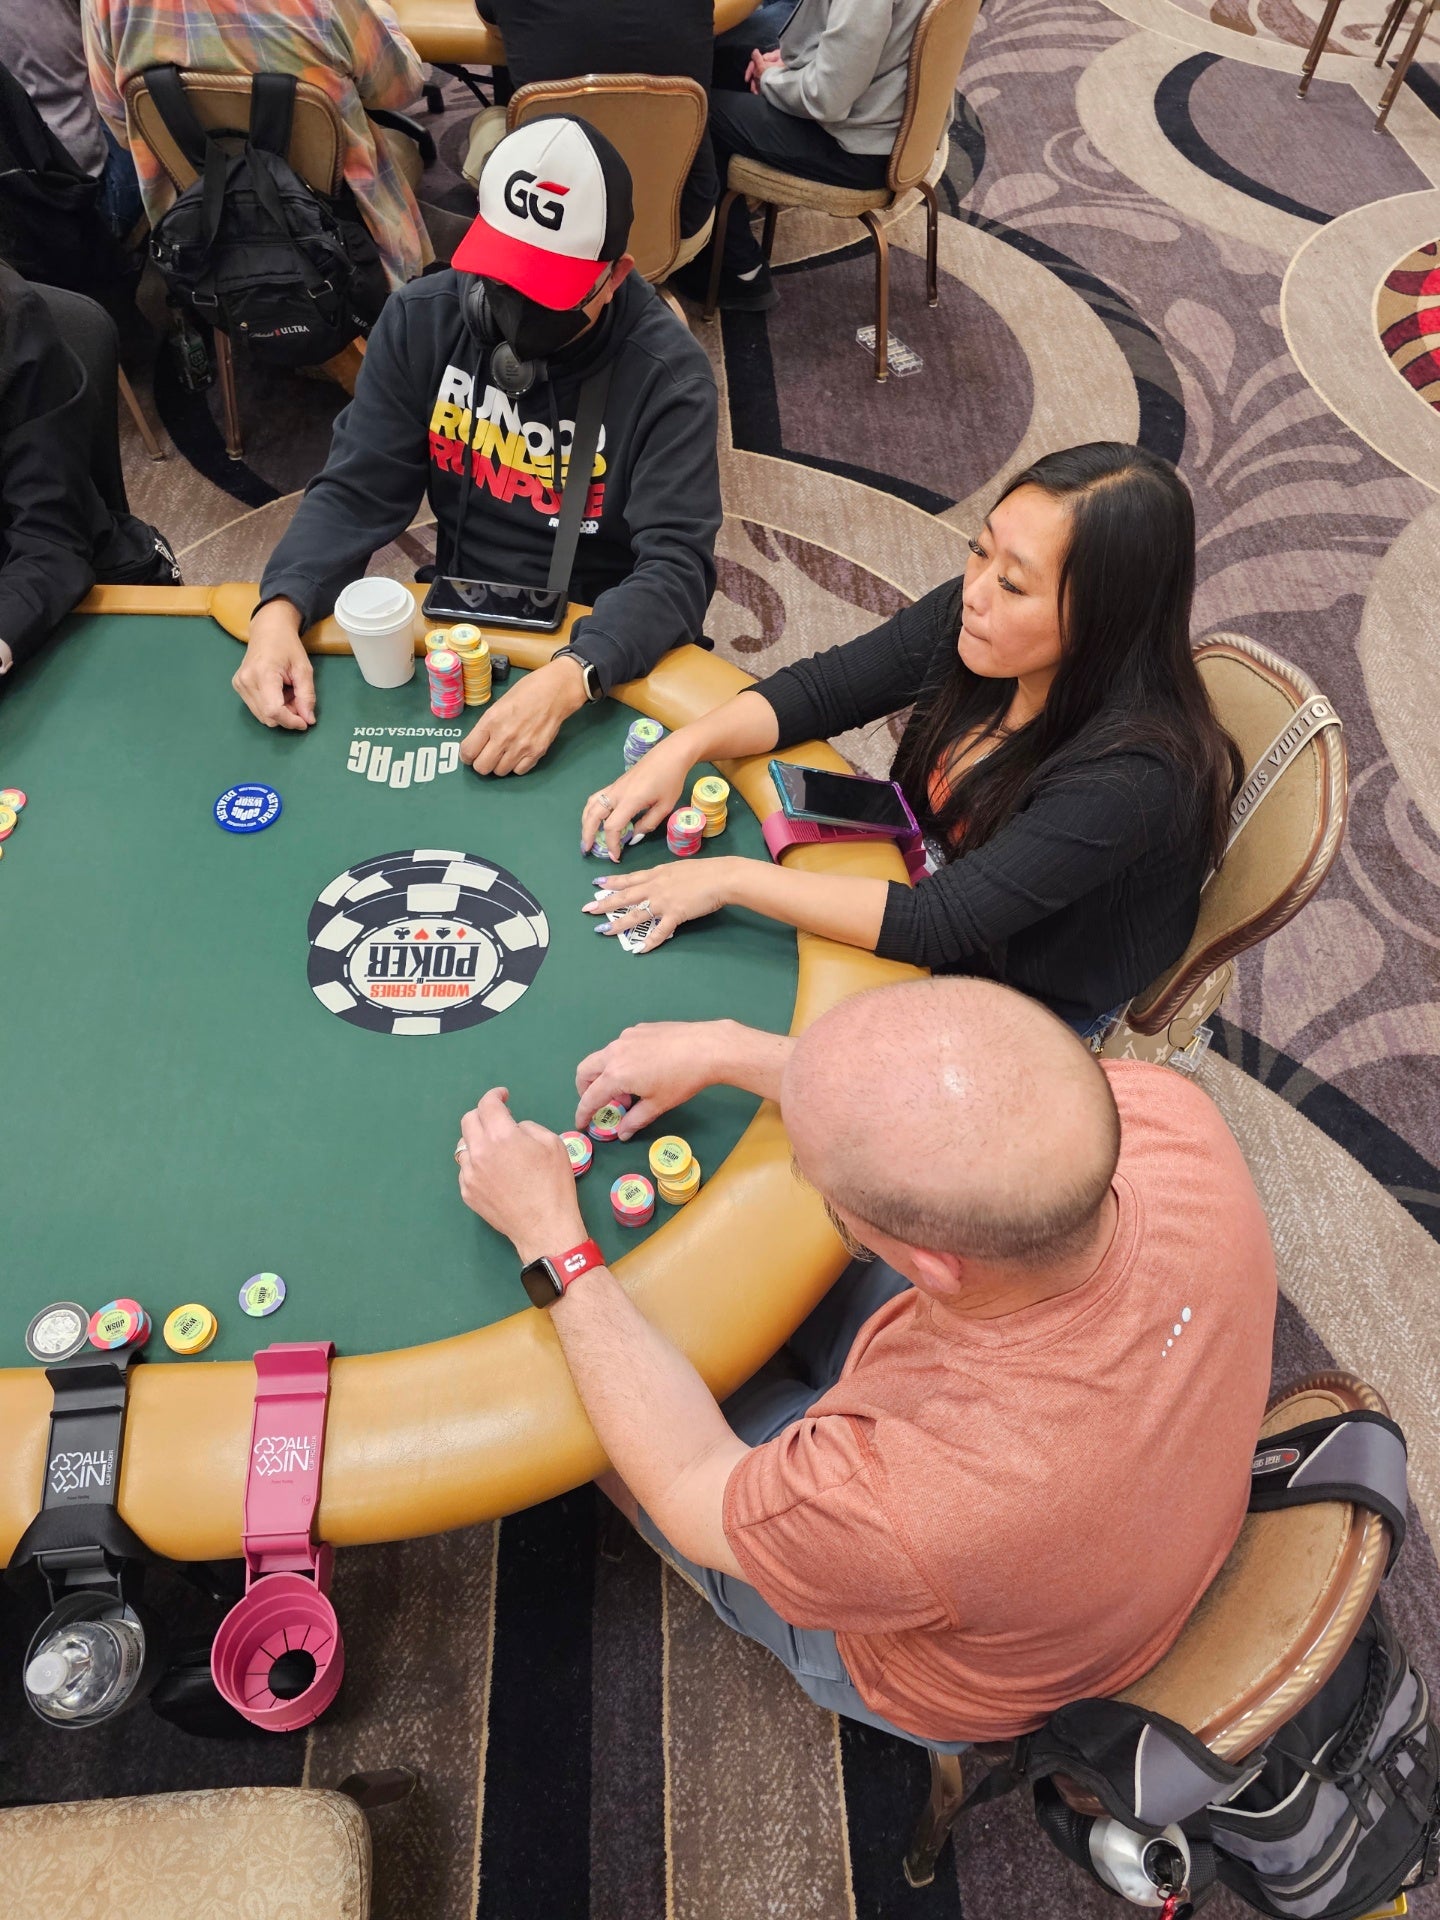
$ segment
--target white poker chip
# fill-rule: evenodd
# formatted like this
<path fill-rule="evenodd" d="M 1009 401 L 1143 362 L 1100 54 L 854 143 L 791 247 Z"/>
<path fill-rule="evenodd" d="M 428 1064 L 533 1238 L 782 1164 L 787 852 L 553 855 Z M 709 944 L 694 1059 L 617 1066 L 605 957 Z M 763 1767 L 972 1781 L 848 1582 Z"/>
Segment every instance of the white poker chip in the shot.
<path fill-rule="evenodd" d="M 320 1004 L 341 1018 L 374 1031 L 400 1035 L 427 1035 L 459 1031 L 489 1019 L 511 1007 L 533 982 L 549 948 L 549 924 L 539 903 L 510 872 L 477 856 L 453 850 L 417 849 L 386 854 L 357 864 L 332 880 L 315 901 L 308 922 L 310 986 Z"/>

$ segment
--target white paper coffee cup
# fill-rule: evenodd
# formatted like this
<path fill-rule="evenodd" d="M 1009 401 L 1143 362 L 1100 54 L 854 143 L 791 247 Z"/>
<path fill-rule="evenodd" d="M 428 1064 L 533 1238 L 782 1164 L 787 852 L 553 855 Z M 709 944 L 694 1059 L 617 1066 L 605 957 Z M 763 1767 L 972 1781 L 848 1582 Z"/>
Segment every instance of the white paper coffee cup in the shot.
<path fill-rule="evenodd" d="M 402 583 L 379 576 L 367 576 L 344 587 L 334 606 L 335 619 L 347 636 L 364 680 L 377 688 L 393 688 L 409 683 L 415 672 L 416 605 L 410 591 Z"/>

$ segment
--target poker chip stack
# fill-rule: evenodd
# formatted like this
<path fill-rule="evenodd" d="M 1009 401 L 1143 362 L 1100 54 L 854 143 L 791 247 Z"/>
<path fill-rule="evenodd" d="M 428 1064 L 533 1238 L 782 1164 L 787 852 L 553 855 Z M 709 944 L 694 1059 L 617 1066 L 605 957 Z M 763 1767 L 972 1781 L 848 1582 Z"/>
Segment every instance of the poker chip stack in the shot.
<path fill-rule="evenodd" d="M 661 1198 L 671 1205 L 682 1206 L 688 1203 L 699 1189 L 702 1175 L 700 1166 L 687 1142 L 678 1136 L 663 1136 L 652 1144 L 649 1153 L 649 1164 L 656 1181 Z"/>
<path fill-rule="evenodd" d="M 588 1171 L 593 1161 L 594 1148 L 590 1139 L 583 1133 L 568 1129 L 559 1136 L 566 1148 L 573 1175 L 577 1180 Z"/>
<path fill-rule="evenodd" d="M 728 783 L 717 776 L 706 776 L 697 780 L 692 790 L 691 800 L 692 806 L 705 816 L 703 839 L 713 838 L 725 830 L 728 818 L 728 801 L 730 790 Z"/>
<path fill-rule="evenodd" d="M 8 839 L 18 825 L 18 817 L 26 805 L 28 796 L 21 790 L 12 786 L 0 790 L 0 843 Z M 5 850 L 0 844 L 0 854 Z"/>
<path fill-rule="evenodd" d="M 152 1326 L 149 1315 L 137 1301 L 123 1297 L 111 1301 L 91 1315 L 88 1325 L 88 1338 L 91 1346 L 102 1352 L 114 1352 L 130 1347 L 141 1347 L 151 1338 Z"/>
<path fill-rule="evenodd" d="M 462 664 L 459 657 L 448 648 L 440 648 L 427 653 L 426 660 L 431 712 L 441 719 L 455 719 L 463 713 L 465 702 Z"/>
<path fill-rule="evenodd" d="M 684 807 L 672 812 L 667 823 L 667 844 L 671 853 L 679 859 L 699 853 L 706 826 L 706 815 L 697 807 Z"/>
<path fill-rule="evenodd" d="M 647 717 L 638 717 L 631 724 L 627 733 L 623 751 L 627 770 L 637 764 L 651 748 L 659 743 L 666 735 L 666 729 L 656 721 Z"/>
<path fill-rule="evenodd" d="M 613 1184 L 610 1191 L 612 1209 L 619 1224 L 628 1227 L 638 1227 L 647 1223 L 653 1218 L 655 1203 L 655 1188 L 650 1179 L 643 1175 L 633 1173 L 620 1176 Z"/>
<path fill-rule="evenodd" d="M 610 858 L 603 828 L 596 835 L 590 849 L 591 856 L 600 859 Z M 620 836 L 620 845 L 622 850 L 630 844 L 635 835 L 633 822 L 626 825 Z"/>
<path fill-rule="evenodd" d="M 210 1309 L 199 1303 L 187 1303 L 176 1308 L 166 1317 L 163 1330 L 165 1342 L 174 1352 L 186 1356 L 192 1356 L 206 1349 L 215 1339 L 218 1328 L 217 1318 Z"/>
<path fill-rule="evenodd" d="M 488 644 L 479 628 L 468 623 L 451 627 L 448 638 L 451 651 L 459 656 L 463 669 L 464 702 L 465 706 L 478 706 L 488 703 L 492 691 L 491 658 Z"/>
<path fill-rule="evenodd" d="M 587 1130 L 592 1140 L 603 1142 L 612 1142 L 618 1139 L 620 1126 L 623 1122 L 624 1115 L 632 1103 L 630 1095 L 620 1094 L 615 1096 L 612 1102 L 599 1108 L 591 1118 Z"/>

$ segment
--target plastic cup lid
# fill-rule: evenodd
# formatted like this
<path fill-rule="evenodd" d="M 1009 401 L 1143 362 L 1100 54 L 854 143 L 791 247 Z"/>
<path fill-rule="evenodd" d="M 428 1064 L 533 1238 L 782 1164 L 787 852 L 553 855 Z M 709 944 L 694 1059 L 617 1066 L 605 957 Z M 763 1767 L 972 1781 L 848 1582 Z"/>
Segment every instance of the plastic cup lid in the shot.
<path fill-rule="evenodd" d="M 400 582 L 377 576 L 369 576 L 351 583 L 342 590 L 335 604 L 335 616 L 340 625 L 348 631 L 365 635 L 384 633 L 414 618 L 414 602 L 409 590 Z"/>

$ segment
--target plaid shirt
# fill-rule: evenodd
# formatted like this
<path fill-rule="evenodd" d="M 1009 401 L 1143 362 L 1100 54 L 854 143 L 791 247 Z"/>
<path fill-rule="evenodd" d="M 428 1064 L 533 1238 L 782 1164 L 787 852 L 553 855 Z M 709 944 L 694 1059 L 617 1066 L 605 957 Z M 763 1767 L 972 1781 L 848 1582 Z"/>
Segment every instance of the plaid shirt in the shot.
<path fill-rule="evenodd" d="M 344 174 L 395 286 L 417 276 L 423 264 L 421 219 L 416 200 L 388 148 L 366 119 L 365 107 L 405 109 L 421 94 L 424 66 L 383 0 L 198 0 L 83 0 L 83 27 L 91 83 L 101 115 L 127 144 L 123 88 L 137 74 L 162 63 L 200 72 L 237 73 L 279 72 L 316 84 L 334 100 L 347 130 Z M 153 154 L 141 144 L 133 151 L 146 211 L 153 224 L 173 201 L 173 190 Z"/>

